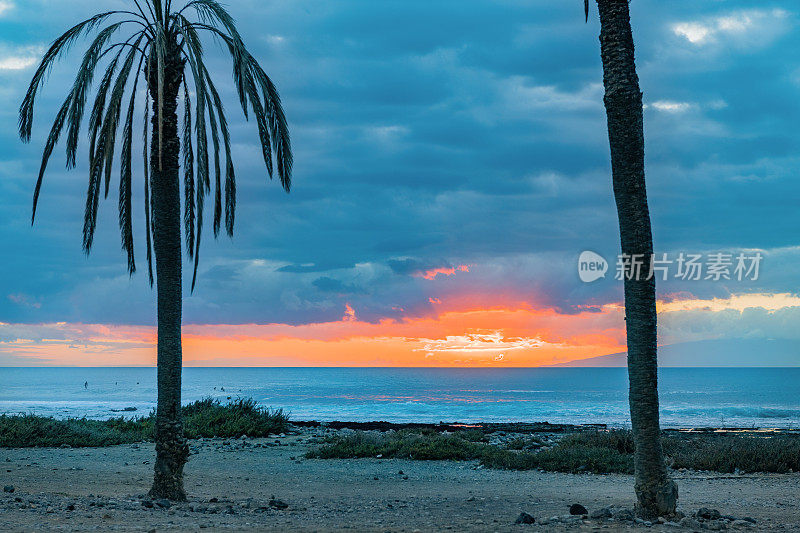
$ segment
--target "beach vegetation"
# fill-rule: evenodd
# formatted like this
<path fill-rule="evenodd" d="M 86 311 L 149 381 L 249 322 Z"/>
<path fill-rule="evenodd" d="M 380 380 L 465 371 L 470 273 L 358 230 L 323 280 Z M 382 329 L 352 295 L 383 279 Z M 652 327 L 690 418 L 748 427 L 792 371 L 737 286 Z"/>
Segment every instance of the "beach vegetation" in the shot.
<path fill-rule="evenodd" d="M 114 418 L 106 420 L 95 420 L 84 418 L 59 419 L 28 414 L 10 415 L 0 415 L 0 447 L 12 448 L 35 447 L 99 447 L 154 440 L 155 413 L 151 412 L 148 416 L 131 418 Z M 288 431 L 289 417 L 280 409 L 276 410 L 260 407 L 251 399 L 238 400 L 225 404 L 213 399 L 205 399 L 183 406 L 182 410 L 185 438 L 237 438 L 245 435 L 251 437 L 266 437 Z"/>
<path fill-rule="evenodd" d="M 365 458 L 369 457 L 426 460 L 467 460 L 478 459 L 487 445 L 479 441 L 477 432 L 461 432 L 450 434 L 432 431 L 406 430 L 384 432 L 364 431 L 354 431 L 326 438 L 322 445 L 312 448 L 307 454 L 308 458 L 330 459 L 337 458 Z"/>
<path fill-rule="evenodd" d="M 510 470 L 538 470 L 569 473 L 634 474 L 634 447 L 632 432 L 628 430 L 596 431 L 582 431 L 571 433 L 547 442 L 535 435 L 515 437 L 498 444 L 489 444 L 487 435 L 478 439 L 464 432 L 438 433 L 434 431 L 402 430 L 385 432 L 367 431 L 353 431 L 327 437 L 305 455 L 309 459 L 345 459 L 360 458 L 477 461 L 486 468 Z M 764 472 L 784 473 L 800 471 L 800 435 L 795 433 L 778 435 L 749 432 L 741 434 L 688 434 L 668 432 L 663 435 L 661 441 L 666 457 L 666 463 L 674 469 L 713 471 L 725 473 L 741 473 Z"/>

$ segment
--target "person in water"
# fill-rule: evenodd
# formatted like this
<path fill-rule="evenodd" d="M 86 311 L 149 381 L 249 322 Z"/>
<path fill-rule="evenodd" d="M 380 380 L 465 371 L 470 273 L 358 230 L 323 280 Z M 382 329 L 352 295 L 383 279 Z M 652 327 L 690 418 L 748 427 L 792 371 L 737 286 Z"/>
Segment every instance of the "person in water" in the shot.
<path fill-rule="evenodd" d="M 88 389 L 88 381 L 85 381 L 84 385 L 85 389 Z"/>

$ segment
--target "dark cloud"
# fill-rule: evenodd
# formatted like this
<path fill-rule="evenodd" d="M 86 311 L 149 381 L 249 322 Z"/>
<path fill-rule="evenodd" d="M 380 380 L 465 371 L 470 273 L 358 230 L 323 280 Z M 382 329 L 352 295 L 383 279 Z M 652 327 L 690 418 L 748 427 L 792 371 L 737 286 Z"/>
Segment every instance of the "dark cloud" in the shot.
<path fill-rule="evenodd" d="M 330 292 L 344 295 L 351 294 L 366 293 L 364 289 L 353 284 L 348 284 L 344 283 L 340 280 L 328 277 L 320 277 L 313 281 L 312 285 L 322 292 Z"/>
<path fill-rule="evenodd" d="M 550 306 L 568 314 L 620 298 L 619 284 L 610 279 L 587 285 L 578 282 L 573 262 L 584 248 L 613 258 L 618 248 L 618 228 L 610 180 L 596 14 L 584 25 L 579 2 L 469 2 L 240 0 L 229 6 L 249 46 L 279 87 L 289 119 L 295 150 L 294 190 L 288 196 L 267 178 L 256 142 L 256 126 L 237 114 L 229 66 L 211 40 L 207 46 L 210 64 L 230 111 L 239 189 L 236 238 L 204 239 L 197 290 L 185 299 L 186 322 L 310 322 L 340 319 L 348 302 L 365 321 L 435 313 L 429 298 L 448 299 L 469 292 L 481 303 L 502 297 Z M 765 275 L 760 290 L 793 291 L 799 271 L 792 250 L 800 230 L 796 213 L 800 102 L 798 14 L 794 3 L 711 2 L 638 0 L 631 2 L 640 78 L 644 94 L 648 185 L 656 246 L 659 251 L 768 248 L 784 270 Z M 155 298 L 146 281 L 140 180 L 134 190 L 139 272 L 129 280 L 120 248 L 114 197 L 101 206 L 94 250 L 87 260 L 80 247 L 87 163 L 83 143 L 76 171 L 63 170 L 63 145 L 56 149 L 43 187 L 37 224 L 29 228 L 31 196 L 44 138 L 79 58 L 79 48 L 54 70 L 40 101 L 31 145 L 22 145 L 15 135 L 16 111 L 32 71 L 0 69 L 0 244 L 7 252 L 0 263 L 0 322 L 51 321 L 153 323 Z M 0 19 L 0 63 L 45 45 L 76 20 L 96 10 L 96 2 L 23 1 Z M 756 286 L 692 285 L 668 282 L 660 290 L 714 295 Z M 469 273 L 426 280 L 408 274 L 457 264 L 472 264 Z"/>
<path fill-rule="evenodd" d="M 447 269 L 454 270 L 459 266 L 444 260 L 432 261 L 422 261 L 410 258 L 404 259 L 393 259 L 386 262 L 391 270 L 397 274 L 404 275 L 408 275 L 420 277 L 428 272 L 440 269 Z"/>

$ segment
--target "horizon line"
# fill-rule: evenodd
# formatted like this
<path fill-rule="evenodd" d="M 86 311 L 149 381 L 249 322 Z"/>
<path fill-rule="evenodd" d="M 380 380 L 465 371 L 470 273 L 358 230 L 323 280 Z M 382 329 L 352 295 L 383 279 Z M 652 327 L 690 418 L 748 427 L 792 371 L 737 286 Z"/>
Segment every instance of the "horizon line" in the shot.
<path fill-rule="evenodd" d="M 443 366 L 291 366 L 279 365 L 271 366 L 267 365 L 247 366 L 183 366 L 183 369 L 205 368 L 222 369 L 220 368 L 247 369 L 267 368 L 278 369 L 449 369 L 492 370 L 539 369 L 571 369 L 582 368 L 605 369 L 627 369 L 627 366 L 595 366 L 591 365 L 581 366 L 564 366 L 564 363 L 554 365 L 528 366 L 455 366 L 451 365 Z M 19 368 L 33 369 L 54 368 L 110 368 L 123 369 L 146 368 L 156 369 L 157 365 L 109 365 L 105 366 L 59 365 L 0 365 L 0 369 Z M 800 368 L 800 364 L 795 365 L 764 365 L 760 366 L 746 365 L 681 366 L 673 365 L 659 365 L 658 368 L 700 369 L 740 368 L 745 369 L 777 369 Z"/>

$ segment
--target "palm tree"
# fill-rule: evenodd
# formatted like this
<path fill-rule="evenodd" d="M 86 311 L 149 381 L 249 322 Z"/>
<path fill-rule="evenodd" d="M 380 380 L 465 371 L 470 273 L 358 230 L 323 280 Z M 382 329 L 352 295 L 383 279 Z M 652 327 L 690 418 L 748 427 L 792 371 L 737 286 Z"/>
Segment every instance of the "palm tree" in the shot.
<path fill-rule="evenodd" d="M 636 72 L 628 0 L 597 0 L 601 26 L 600 38 L 605 90 L 604 103 L 606 108 L 611 157 L 614 195 L 617 206 L 623 257 L 652 259 L 653 245 L 645 182 L 642 96 Z M 660 437 L 658 393 L 657 388 L 657 325 L 655 280 L 652 276 L 647 279 L 626 275 L 624 281 L 629 383 L 629 400 L 635 451 L 635 490 L 637 497 L 637 512 L 643 519 L 675 514 L 678 493 L 677 486 L 668 474 L 664 460 Z M 585 14 L 588 21 L 589 1 L 584 0 Z"/>
<path fill-rule="evenodd" d="M 74 167 L 80 130 L 88 95 L 98 66 L 103 62 L 106 70 L 99 84 L 89 116 L 89 178 L 83 230 L 83 247 L 87 254 L 91 251 L 101 190 L 107 199 L 122 108 L 127 103 L 120 148 L 119 223 L 129 274 L 135 273 L 132 221 L 132 141 L 136 103 L 144 110 L 143 184 L 148 273 L 151 286 L 153 282 L 152 252 L 156 262 L 158 338 L 157 361 L 158 398 L 155 427 L 156 461 L 151 496 L 184 501 L 183 468 L 189 454 L 181 418 L 181 347 L 182 271 L 179 154 L 183 154 L 184 207 L 183 218 L 187 255 L 194 260 L 192 291 L 195 287 L 206 195 L 212 192 L 208 136 L 210 131 L 213 156 L 214 198 L 213 233 L 219 235 L 224 203 L 225 228 L 229 236 L 233 236 L 236 186 L 228 124 L 220 97 L 205 63 L 200 33 L 212 34 L 229 52 L 233 63 L 233 83 L 246 119 L 251 111 L 257 123 L 262 154 L 271 178 L 274 160 L 283 189 L 290 191 L 292 156 L 286 121 L 275 86 L 245 46 L 230 14 L 215 0 L 190 0 L 176 10 L 172 0 L 132 0 L 131 9 L 102 12 L 70 28 L 50 46 L 34 75 L 19 112 L 19 133 L 24 142 L 30 141 L 35 100 L 50 68 L 81 36 L 95 35 L 85 52 L 75 80 L 57 114 L 43 151 L 43 157 L 34 193 L 32 224 L 46 166 L 63 130 L 67 128 L 66 155 L 68 168 Z M 184 103 L 182 131 L 178 126 L 178 106 L 181 95 Z M 219 148 L 224 148 L 224 185 Z M 140 80 L 146 89 L 137 93 Z M 130 100 L 122 102 L 127 90 Z"/>

